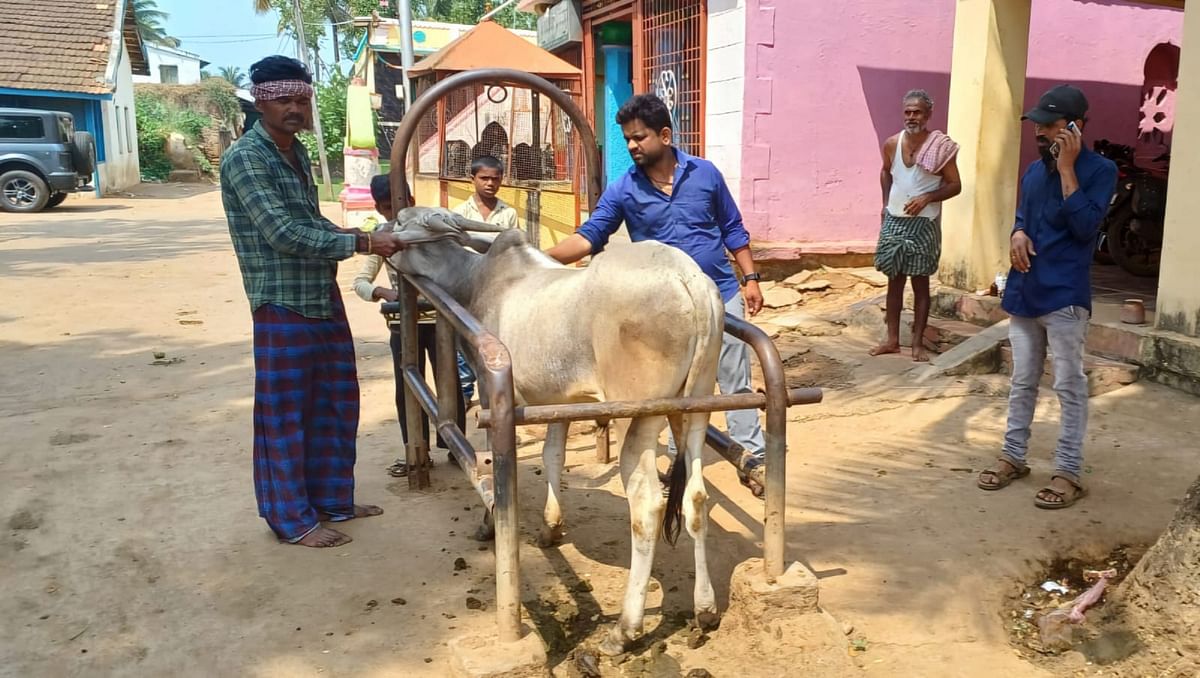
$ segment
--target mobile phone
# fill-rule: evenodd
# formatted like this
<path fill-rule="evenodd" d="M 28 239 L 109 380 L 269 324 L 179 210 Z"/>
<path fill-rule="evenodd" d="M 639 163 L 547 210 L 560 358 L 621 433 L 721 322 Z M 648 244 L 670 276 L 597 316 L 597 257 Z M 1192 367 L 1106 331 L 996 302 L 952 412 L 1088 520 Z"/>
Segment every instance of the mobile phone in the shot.
<path fill-rule="evenodd" d="M 1049 150 L 1052 156 L 1056 158 L 1059 156 L 1060 150 L 1058 143 L 1054 142 L 1051 146 Z M 1078 128 L 1073 121 L 1070 121 L 1065 129 L 1067 129 L 1073 132 L 1078 132 Z"/>

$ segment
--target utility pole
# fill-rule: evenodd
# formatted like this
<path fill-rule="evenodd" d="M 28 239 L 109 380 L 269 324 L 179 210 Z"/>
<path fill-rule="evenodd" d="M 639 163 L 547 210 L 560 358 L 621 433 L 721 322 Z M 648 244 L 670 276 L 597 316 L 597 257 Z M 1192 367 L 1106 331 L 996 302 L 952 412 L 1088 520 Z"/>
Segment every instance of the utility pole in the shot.
<path fill-rule="evenodd" d="M 317 140 L 322 178 L 326 191 L 331 200 L 337 198 L 333 194 L 326 151 L 315 88 L 312 103 L 314 130 Z M 301 61 L 312 71 L 312 67 L 306 42 L 303 13 L 300 0 L 293 0 L 294 23 L 297 40 L 297 48 Z"/>
<path fill-rule="evenodd" d="M 409 108 L 412 92 L 409 77 L 409 70 L 414 66 L 414 52 L 412 40 L 412 23 L 411 0 L 398 0 L 397 10 L 398 14 L 401 44 L 402 75 L 405 94 L 405 113 Z"/>

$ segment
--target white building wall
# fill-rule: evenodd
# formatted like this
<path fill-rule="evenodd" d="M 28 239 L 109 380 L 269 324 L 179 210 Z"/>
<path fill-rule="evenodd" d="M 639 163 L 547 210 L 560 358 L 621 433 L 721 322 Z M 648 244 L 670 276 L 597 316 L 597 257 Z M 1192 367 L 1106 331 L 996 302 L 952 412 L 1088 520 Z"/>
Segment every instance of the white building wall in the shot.
<path fill-rule="evenodd" d="M 741 176 L 745 66 L 746 0 L 708 0 L 705 111 L 705 154 L 722 172 L 733 196 L 738 199 Z"/>
<path fill-rule="evenodd" d="M 178 84 L 193 84 L 201 81 L 201 61 L 199 56 L 184 51 L 146 43 L 144 46 L 150 70 L 150 76 L 133 76 L 133 81 L 139 83 L 162 83 L 160 66 L 165 65 L 178 67 Z"/>
<path fill-rule="evenodd" d="M 100 183 L 97 187 L 102 195 L 134 186 L 140 182 L 140 167 L 137 149 L 136 124 L 133 79 L 128 53 L 123 45 L 116 74 L 116 83 L 113 99 L 101 102 L 106 159 L 99 167 Z"/>

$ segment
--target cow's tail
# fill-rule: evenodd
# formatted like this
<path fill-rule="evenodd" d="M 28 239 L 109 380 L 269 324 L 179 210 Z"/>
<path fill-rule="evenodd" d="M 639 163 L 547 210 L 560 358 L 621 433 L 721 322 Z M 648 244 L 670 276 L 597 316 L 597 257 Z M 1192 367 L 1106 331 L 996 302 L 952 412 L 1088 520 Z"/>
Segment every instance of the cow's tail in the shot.
<path fill-rule="evenodd" d="M 723 338 L 724 318 L 724 309 L 719 292 L 711 281 L 702 276 L 702 284 L 684 284 L 693 301 L 694 316 L 691 362 L 681 393 L 686 396 L 711 394 L 715 383 L 720 346 Z M 662 527 L 663 539 L 674 546 L 682 529 L 682 508 L 687 482 L 687 459 L 686 448 L 691 427 L 683 424 L 694 416 L 676 414 L 667 416 L 676 445 L 676 455 L 668 472 L 667 499 Z"/>

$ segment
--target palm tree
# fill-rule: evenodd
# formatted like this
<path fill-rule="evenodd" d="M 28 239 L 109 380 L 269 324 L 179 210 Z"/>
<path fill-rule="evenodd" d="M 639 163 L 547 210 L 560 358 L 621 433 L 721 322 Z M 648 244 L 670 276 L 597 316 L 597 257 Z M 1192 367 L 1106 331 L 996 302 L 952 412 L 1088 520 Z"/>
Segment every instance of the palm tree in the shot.
<path fill-rule="evenodd" d="M 245 88 L 247 84 L 246 76 L 239 66 L 225 66 L 219 68 L 219 76 L 238 88 Z"/>
<path fill-rule="evenodd" d="M 170 47 L 178 47 L 180 43 L 179 39 L 167 36 L 163 23 L 167 19 L 168 14 L 158 9 L 156 0 L 133 0 L 133 8 L 138 29 L 139 35 L 144 42 L 159 44 Z"/>

